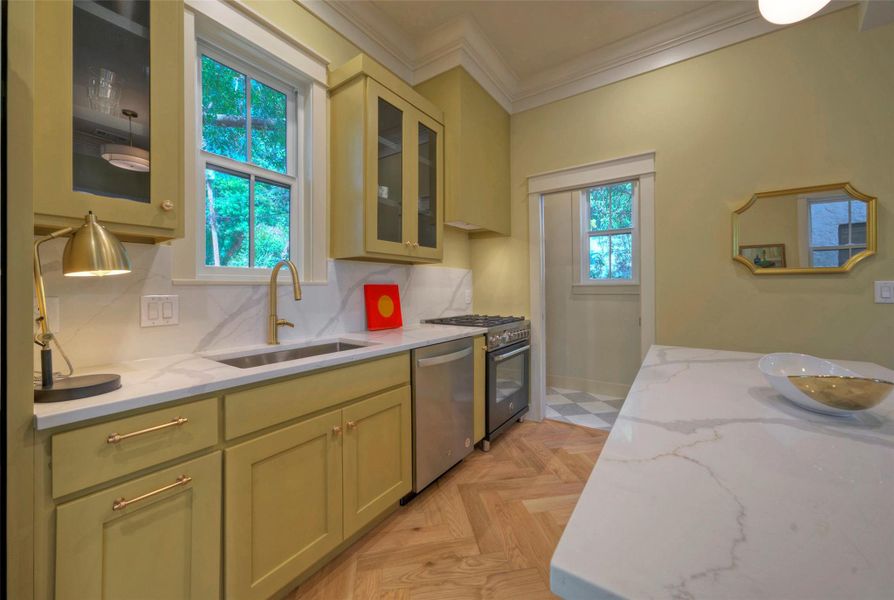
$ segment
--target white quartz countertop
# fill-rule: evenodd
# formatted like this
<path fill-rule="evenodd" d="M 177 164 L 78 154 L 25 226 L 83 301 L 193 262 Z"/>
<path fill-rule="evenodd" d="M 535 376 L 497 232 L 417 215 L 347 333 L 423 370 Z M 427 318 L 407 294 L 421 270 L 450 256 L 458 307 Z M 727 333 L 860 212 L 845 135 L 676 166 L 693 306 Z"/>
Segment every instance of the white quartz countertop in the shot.
<path fill-rule="evenodd" d="M 420 324 L 390 330 L 354 333 L 275 346 L 262 345 L 200 354 L 182 354 L 118 363 L 77 371 L 77 375 L 96 373 L 116 373 L 121 375 L 122 387 L 115 391 L 84 399 L 34 405 L 35 429 L 42 430 L 140 408 L 262 381 L 379 357 L 430 345 L 487 333 L 483 328 Z M 361 348 L 251 368 L 242 369 L 217 362 L 211 358 L 222 358 L 245 353 L 258 353 L 329 342 L 337 340 L 370 344 Z"/>
<path fill-rule="evenodd" d="M 551 590 L 567 599 L 626 598 L 819 600 L 842 599 L 880 600 L 894 598 L 894 404 L 892 400 L 854 416 L 830 417 L 801 410 L 776 393 L 759 372 L 757 354 L 657 346 L 650 350 L 551 560 Z M 868 363 L 836 361 L 863 375 L 894 381 L 894 371 Z"/>

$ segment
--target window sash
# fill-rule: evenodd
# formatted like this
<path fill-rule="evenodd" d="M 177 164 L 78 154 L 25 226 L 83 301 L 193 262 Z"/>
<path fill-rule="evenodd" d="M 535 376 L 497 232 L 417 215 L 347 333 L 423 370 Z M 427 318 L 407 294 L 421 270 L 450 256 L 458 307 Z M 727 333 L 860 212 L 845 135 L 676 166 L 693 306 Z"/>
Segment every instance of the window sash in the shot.
<path fill-rule="evenodd" d="M 623 179 L 590 186 L 580 192 L 580 209 L 581 220 L 579 233 L 581 242 L 579 249 L 581 271 L 579 275 L 580 281 L 586 285 L 639 285 L 639 227 L 638 223 L 639 181 L 635 179 Z M 591 208 L 589 200 L 589 191 L 595 188 L 619 184 L 628 182 L 633 183 L 633 188 L 631 210 L 631 226 L 626 228 L 595 230 L 590 229 L 591 217 Z M 594 278 L 590 276 L 590 238 L 595 237 L 608 237 L 611 245 L 611 235 L 631 234 L 631 278 L 623 278 L 610 277 L 602 278 Z M 609 224 L 611 221 L 613 206 L 610 200 L 609 205 Z M 612 272 L 611 263 L 611 246 L 609 252 L 609 276 Z"/>
<path fill-rule="evenodd" d="M 298 89 L 273 77 L 244 61 L 201 40 L 197 45 L 196 121 L 198 162 L 197 166 L 200 170 L 201 191 L 199 195 L 200 209 L 196 221 L 197 237 L 196 272 L 211 278 L 217 276 L 229 279 L 236 277 L 252 278 L 271 273 L 271 267 L 254 267 L 255 255 L 254 241 L 255 235 L 255 218 L 254 209 L 255 181 L 260 180 L 289 188 L 289 259 L 301 267 L 303 250 L 299 243 L 299 230 L 304 195 L 297 175 L 305 159 L 303 145 L 298 142 L 304 135 L 304 107 L 306 99 Z M 249 178 L 249 267 L 238 267 L 207 265 L 205 202 L 207 168 Z M 206 56 L 238 72 L 245 77 L 246 111 L 246 161 L 236 160 L 204 149 L 202 101 L 202 56 Z M 286 94 L 286 173 L 271 170 L 251 162 L 251 79 Z"/>
<path fill-rule="evenodd" d="M 840 198 L 807 199 L 807 234 L 808 256 L 809 266 L 814 268 L 814 252 L 825 251 L 857 250 L 861 252 L 866 250 L 867 246 L 866 242 L 858 243 L 851 243 L 840 245 L 818 245 L 816 246 L 811 243 L 813 230 L 813 224 L 812 207 L 815 205 L 839 203 L 846 201 L 848 209 L 848 239 L 853 240 L 853 204 L 854 200 L 850 197 Z M 852 251 L 851 256 L 855 255 Z"/>

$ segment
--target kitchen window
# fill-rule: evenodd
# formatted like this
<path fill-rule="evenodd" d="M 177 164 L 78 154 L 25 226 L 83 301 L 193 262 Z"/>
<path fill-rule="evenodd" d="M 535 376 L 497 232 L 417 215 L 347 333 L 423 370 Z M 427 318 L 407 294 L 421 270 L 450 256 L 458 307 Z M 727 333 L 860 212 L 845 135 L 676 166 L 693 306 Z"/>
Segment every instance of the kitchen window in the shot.
<path fill-rule="evenodd" d="M 296 137 L 298 115 L 295 107 L 299 90 L 229 57 L 202 47 L 200 58 L 200 76 L 202 133 L 200 168 L 204 175 L 204 266 L 220 268 L 271 268 L 281 260 L 290 258 L 292 248 L 297 247 L 296 233 L 299 227 L 296 197 L 299 170 L 296 159 Z"/>
<path fill-rule="evenodd" d="M 638 285 L 638 281 L 637 180 L 627 180 L 598 185 L 580 191 L 575 230 L 575 254 L 579 255 L 578 266 L 578 285 L 584 286 L 627 285 Z"/>
<path fill-rule="evenodd" d="M 809 251 L 809 267 L 838 267 L 844 265 L 853 256 L 867 249 L 867 206 L 866 202 L 837 198 L 830 199 L 807 199 L 807 206 Z"/>
<path fill-rule="evenodd" d="M 185 142 L 187 150 L 184 239 L 174 243 L 174 282 L 181 284 L 210 283 L 260 284 L 268 282 L 273 265 L 286 258 L 295 262 L 303 282 L 326 282 L 328 269 L 328 237 L 326 201 L 327 113 L 327 65 L 307 49 L 282 39 L 260 22 L 251 20 L 225 2 L 190 3 L 184 13 L 184 43 L 193 60 L 187 61 L 184 111 L 186 123 Z"/>

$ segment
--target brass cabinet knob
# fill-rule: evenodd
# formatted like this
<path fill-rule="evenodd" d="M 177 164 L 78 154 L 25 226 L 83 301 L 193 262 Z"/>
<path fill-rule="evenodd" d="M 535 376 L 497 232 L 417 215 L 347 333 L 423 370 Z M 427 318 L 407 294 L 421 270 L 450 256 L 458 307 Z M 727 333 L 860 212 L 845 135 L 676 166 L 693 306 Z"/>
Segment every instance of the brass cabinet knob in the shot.
<path fill-rule="evenodd" d="M 174 209 L 174 203 L 169 200 L 166 200 L 162 202 L 160 206 L 161 206 L 162 210 L 166 211 L 170 211 Z"/>
<path fill-rule="evenodd" d="M 340 435 L 342 432 L 342 427 L 340 426 L 334 426 L 332 430 L 334 435 Z"/>
<path fill-rule="evenodd" d="M 355 421 L 347 421 L 346 424 L 347 428 L 350 429 L 354 429 L 358 426 L 357 425 Z"/>
<path fill-rule="evenodd" d="M 408 247 L 408 248 L 412 246 L 412 242 L 408 240 L 403 243 Z"/>
<path fill-rule="evenodd" d="M 418 242 L 412 242 L 413 249 L 414 248 L 418 248 L 419 246 Z"/>

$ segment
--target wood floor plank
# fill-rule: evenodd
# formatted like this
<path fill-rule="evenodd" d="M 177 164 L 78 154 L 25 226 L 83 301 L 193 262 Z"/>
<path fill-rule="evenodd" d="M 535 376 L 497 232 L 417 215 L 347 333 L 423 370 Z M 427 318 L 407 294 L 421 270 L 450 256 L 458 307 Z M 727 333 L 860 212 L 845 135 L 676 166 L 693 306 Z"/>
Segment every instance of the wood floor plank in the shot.
<path fill-rule="evenodd" d="M 287 600 L 536 600 L 555 597 L 549 591 L 549 560 L 609 432 L 556 422 L 520 422 L 494 441 L 489 454 L 477 450 L 404 507 L 399 509 L 287 596 Z"/>

